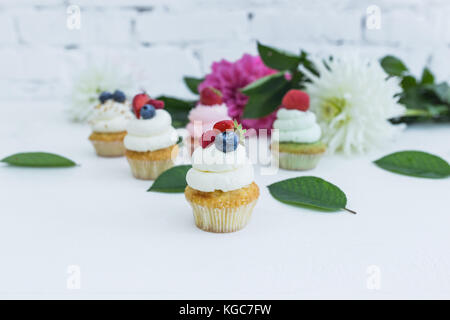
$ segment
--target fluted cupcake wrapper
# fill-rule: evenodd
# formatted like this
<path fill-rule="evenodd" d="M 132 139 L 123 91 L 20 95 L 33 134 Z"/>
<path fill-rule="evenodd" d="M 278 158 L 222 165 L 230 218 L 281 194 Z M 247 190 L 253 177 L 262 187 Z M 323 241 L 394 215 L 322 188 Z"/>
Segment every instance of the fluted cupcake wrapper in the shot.
<path fill-rule="evenodd" d="M 192 207 L 196 226 L 205 231 L 220 233 L 234 232 L 240 230 L 246 226 L 250 219 L 254 207 L 255 207 L 257 200 L 255 200 L 243 206 L 228 208 L 211 208 L 199 205 L 192 202 L 189 202 Z"/>
<path fill-rule="evenodd" d="M 292 153 L 280 152 L 279 155 L 279 167 L 284 169 L 291 170 L 308 170 L 312 169 L 316 167 L 319 161 L 322 156 L 322 153 L 314 154 L 296 154 Z"/>
<path fill-rule="evenodd" d="M 155 161 L 147 160 L 142 160 L 132 159 L 127 157 L 132 173 L 136 178 L 146 180 L 155 180 L 160 174 L 174 166 L 174 162 L 172 159 Z"/>
<path fill-rule="evenodd" d="M 125 152 L 125 149 L 123 141 L 109 141 L 91 140 L 97 154 L 98 155 L 104 157 L 117 157 L 124 156 Z"/>

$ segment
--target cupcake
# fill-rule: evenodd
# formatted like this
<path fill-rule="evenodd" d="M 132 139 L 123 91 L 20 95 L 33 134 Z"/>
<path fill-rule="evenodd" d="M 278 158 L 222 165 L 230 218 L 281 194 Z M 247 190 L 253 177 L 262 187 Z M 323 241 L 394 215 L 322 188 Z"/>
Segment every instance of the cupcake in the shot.
<path fill-rule="evenodd" d="M 213 130 L 205 132 L 200 140 L 201 146 L 196 148 L 192 156 L 192 168 L 188 171 L 186 176 L 187 186 L 185 190 L 185 196 L 192 207 L 196 226 L 202 230 L 219 233 L 234 232 L 239 230 L 246 226 L 259 196 L 259 188 L 254 182 L 254 176 L 253 167 L 246 155 L 245 147 L 241 144 L 243 136 L 240 128 L 228 120 L 216 123 Z"/>
<path fill-rule="evenodd" d="M 280 168 L 291 170 L 306 170 L 313 169 L 317 164 L 323 154 L 326 150 L 325 144 L 320 141 L 321 135 L 321 128 L 317 123 L 315 114 L 309 111 L 309 98 L 308 94 L 302 91 L 293 89 L 287 92 L 282 101 L 282 106 L 277 112 L 277 117 L 272 127 L 279 130 L 279 138 L 278 145 L 272 144 L 272 148 L 276 156 L 278 156 Z"/>
<path fill-rule="evenodd" d="M 174 165 L 174 161 L 178 153 L 178 144 L 177 146 L 178 135 L 176 131 L 171 125 L 172 121 L 170 114 L 164 109 L 164 102 L 151 99 L 147 94 L 143 93 L 135 96 L 133 100 L 133 111 L 136 117 L 135 119 L 129 121 L 127 125 L 127 135 L 125 136 L 124 143 L 126 149 L 125 153 L 133 174 L 137 179 L 153 180 L 157 178 L 160 174 Z"/>
<path fill-rule="evenodd" d="M 93 113 L 89 118 L 89 123 L 93 131 L 89 138 L 99 156 L 110 157 L 123 156 L 125 152 L 123 141 L 126 134 L 126 125 L 129 120 L 133 118 L 132 114 L 130 112 L 130 107 L 125 95 L 122 91 L 116 90 L 114 93 L 104 92 L 99 96 L 100 103 L 94 109 Z"/>
<path fill-rule="evenodd" d="M 223 103 L 221 92 L 211 87 L 207 87 L 202 90 L 200 94 L 200 100 L 196 107 L 191 110 L 188 116 L 189 122 L 186 128 L 189 134 L 187 141 L 187 144 L 191 155 L 197 146 L 199 146 L 198 142 L 204 132 L 212 129 L 214 124 L 218 121 L 232 119 L 228 116 L 226 103 Z"/>

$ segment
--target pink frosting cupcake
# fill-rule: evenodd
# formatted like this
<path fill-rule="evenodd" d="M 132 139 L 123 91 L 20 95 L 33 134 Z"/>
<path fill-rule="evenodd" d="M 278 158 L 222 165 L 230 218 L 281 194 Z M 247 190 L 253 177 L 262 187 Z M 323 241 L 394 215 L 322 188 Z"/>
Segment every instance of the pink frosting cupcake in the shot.
<path fill-rule="evenodd" d="M 223 101 L 221 92 L 211 87 L 207 87 L 202 90 L 200 94 L 200 101 L 198 105 L 190 111 L 188 117 L 190 122 L 188 124 L 186 128 L 189 132 L 190 140 L 188 138 L 191 155 L 198 143 L 199 139 L 202 135 L 205 132 L 212 129 L 215 123 L 222 120 L 232 120 L 228 115 L 228 110 L 226 105 Z"/>

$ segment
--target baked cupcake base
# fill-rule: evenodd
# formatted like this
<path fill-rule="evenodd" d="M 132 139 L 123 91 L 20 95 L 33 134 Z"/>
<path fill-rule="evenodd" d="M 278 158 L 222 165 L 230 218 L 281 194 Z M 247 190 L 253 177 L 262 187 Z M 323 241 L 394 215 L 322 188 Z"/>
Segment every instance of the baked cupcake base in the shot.
<path fill-rule="evenodd" d="M 288 170 L 308 170 L 312 169 L 316 167 L 320 159 L 325 152 L 326 148 L 325 144 L 321 142 L 311 143 L 312 144 L 294 143 L 289 142 L 287 143 L 283 143 L 278 144 L 278 149 L 275 153 L 275 156 L 278 156 L 279 166 L 280 168 Z M 274 149 L 274 146 L 271 147 Z"/>
<path fill-rule="evenodd" d="M 161 173 L 174 166 L 174 161 L 178 154 L 179 149 L 177 144 L 163 149 L 154 151 L 142 152 L 127 150 L 125 151 L 125 155 L 129 163 L 133 176 L 139 179 L 148 180 L 155 180 Z"/>
<path fill-rule="evenodd" d="M 125 148 L 123 142 L 123 140 L 126 134 L 126 130 L 122 132 L 114 133 L 104 133 L 94 132 L 90 135 L 89 139 L 93 145 L 97 154 L 98 155 L 104 157 L 117 157 L 125 155 Z"/>
<path fill-rule="evenodd" d="M 250 185 L 240 189 L 227 192 L 220 191 L 208 192 L 199 191 L 187 186 L 185 190 L 185 195 L 193 210 L 194 217 L 196 226 L 205 231 L 220 233 L 234 232 L 240 230 L 246 226 L 250 219 L 253 210 L 259 196 L 259 188 L 254 182 Z"/>
<path fill-rule="evenodd" d="M 315 168 L 320 160 L 322 154 L 309 155 L 305 154 L 303 155 L 287 153 L 279 153 L 279 167 L 283 169 L 290 170 L 310 170 Z"/>

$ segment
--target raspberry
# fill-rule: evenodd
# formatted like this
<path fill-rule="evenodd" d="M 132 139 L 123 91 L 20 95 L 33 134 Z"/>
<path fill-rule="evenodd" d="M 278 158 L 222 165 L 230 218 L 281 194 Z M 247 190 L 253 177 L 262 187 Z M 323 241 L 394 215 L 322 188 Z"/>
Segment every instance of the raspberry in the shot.
<path fill-rule="evenodd" d="M 214 124 L 213 129 L 215 129 L 221 132 L 223 132 L 227 130 L 234 130 L 235 126 L 233 121 L 231 120 L 222 120 L 224 121 L 220 121 Z"/>
<path fill-rule="evenodd" d="M 214 142 L 216 137 L 220 132 L 218 130 L 212 129 L 214 130 L 209 130 L 204 132 L 201 137 L 200 142 L 200 144 L 203 149 L 207 147 Z"/>
<path fill-rule="evenodd" d="M 156 109 L 163 109 L 165 105 L 164 101 L 151 99 L 146 103 L 153 105 L 155 108 Z"/>
<path fill-rule="evenodd" d="M 145 93 L 142 93 L 138 94 L 133 98 L 132 105 L 133 110 L 135 114 L 138 119 L 140 118 L 140 109 L 146 104 L 147 104 L 150 99 L 150 97 Z"/>
<path fill-rule="evenodd" d="M 207 87 L 202 90 L 200 94 L 200 100 L 201 104 L 210 106 L 215 105 L 222 104 L 222 95 L 220 91 L 216 89 L 211 87 Z"/>
<path fill-rule="evenodd" d="M 309 96 L 306 92 L 300 91 L 302 90 L 290 89 L 285 95 L 282 100 L 282 106 L 287 109 L 296 109 L 302 111 L 307 111 L 309 108 Z"/>

